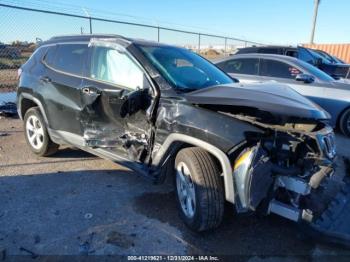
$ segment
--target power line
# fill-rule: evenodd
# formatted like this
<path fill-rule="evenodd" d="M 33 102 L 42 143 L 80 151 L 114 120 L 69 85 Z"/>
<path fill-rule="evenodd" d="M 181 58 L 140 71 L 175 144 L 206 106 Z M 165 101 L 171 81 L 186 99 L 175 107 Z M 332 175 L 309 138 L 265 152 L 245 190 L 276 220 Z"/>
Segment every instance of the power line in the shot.
<path fill-rule="evenodd" d="M 100 14 L 107 20 L 113 20 L 117 17 L 123 17 L 123 20 L 128 19 L 126 22 L 135 24 L 139 25 L 145 23 L 152 26 L 159 27 L 160 23 L 167 26 L 162 26 L 165 30 L 170 29 L 168 26 L 174 26 L 178 28 L 173 30 L 178 31 L 184 31 L 192 33 L 191 30 L 200 30 L 203 36 L 208 36 L 217 37 L 213 34 L 207 33 L 207 29 L 202 27 L 190 26 L 158 20 L 148 18 L 144 17 L 118 13 L 103 10 L 92 8 L 85 6 L 80 6 L 73 4 L 65 2 L 59 1 L 54 2 L 46 0 L 24 0 L 20 1 L 16 0 L 0 0 L 0 3 L 4 2 L 3 3 L 11 5 L 21 6 L 25 7 L 26 6 L 35 8 L 39 9 L 54 10 L 58 12 L 74 14 L 79 16 L 84 15 L 83 8 L 87 9 L 91 17 L 100 17 L 99 14 Z M 231 40 L 247 41 L 244 36 L 242 39 L 237 38 L 231 38 Z M 225 34 L 225 32 L 215 30 L 221 34 Z"/>

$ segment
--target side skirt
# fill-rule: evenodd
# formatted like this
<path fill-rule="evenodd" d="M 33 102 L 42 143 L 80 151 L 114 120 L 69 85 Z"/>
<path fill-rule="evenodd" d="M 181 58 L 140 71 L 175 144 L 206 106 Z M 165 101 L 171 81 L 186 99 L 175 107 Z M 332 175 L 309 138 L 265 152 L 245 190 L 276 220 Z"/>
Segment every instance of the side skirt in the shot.
<path fill-rule="evenodd" d="M 134 171 L 151 180 L 155 180 L 155 178 L 149 167 L 141 163 L 138 163 L 119 156 L 116 154 L 106 149 L 98 148 L 91 148 L 86 146 L 85 143 L 84 138 L 78 135 L 69 132 L 50 129 L 48 129 L 49 134 L 51 138 L 55 143 L 71 145 L 85 151 L 102 158 L 108 160 L 126 167 Z"/>

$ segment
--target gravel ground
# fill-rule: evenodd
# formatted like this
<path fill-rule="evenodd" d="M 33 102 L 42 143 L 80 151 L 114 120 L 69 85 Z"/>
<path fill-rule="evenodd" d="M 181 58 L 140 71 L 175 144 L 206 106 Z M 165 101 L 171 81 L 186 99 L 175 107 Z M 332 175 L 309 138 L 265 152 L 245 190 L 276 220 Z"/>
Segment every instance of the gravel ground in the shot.
<path fill-rule="evenodd" d="M 316 243 L 305 236 L 296 224 L 275 216 L 261 218 L 254 216 L 235 216 L 232 208 L 228 208 L 222 226 L 215 231 L 203 234 L 195 234 L 186 229 L 178 217 L 172 185 L 157 186 L 134 172 L 110 162 L 75 149 L 63 148 L 54 157 L 40 158 L 31 153 L 25 142 L 21 120 L 1 118 L 0 123 L 0 258 L 2 254 L 1 250 L 5 250 L 7 255 L 30 255 L 30 252 L 41 255 L 136 255 L 166 254 L 183 255 L 189 254 L 236 255 L 243 261 L 279 260 L 276 256 L 293 256 L 293 261 L 317 260 L 324 255 L 350 255 L 350 251 L 340 247 Z M 340 155 L 350 155 L 350 139 L 337 135 L 338 151 Z"/>

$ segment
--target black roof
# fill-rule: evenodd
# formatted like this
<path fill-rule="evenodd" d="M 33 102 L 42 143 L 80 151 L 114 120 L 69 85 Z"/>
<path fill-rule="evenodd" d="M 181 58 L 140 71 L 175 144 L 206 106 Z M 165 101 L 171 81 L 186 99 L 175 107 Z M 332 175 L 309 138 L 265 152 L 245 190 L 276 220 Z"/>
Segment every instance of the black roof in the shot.
<path fill-rule="evenodd" d="M 288 50 L 292 49 L 296 49 L 299 47 L 297 46 L 287 46 L 271 45 L 264 45 L 262 46 L 255 46 L 240 48 L 237 50 L 241 51 L 250 50 L 271 49 L 277 49 L 281 50 L 290 49 Z"/>
<path fill-rule="evenodd" d="M 282 48 L 280 49 L 287 48 L 298 48 L 295 46 L 290 46 L 274 45 L 263 45 L 259 46 L 255 46 L 240 48 L 242 49 L 257 48 L 255 49 L 262 48 Z"/>

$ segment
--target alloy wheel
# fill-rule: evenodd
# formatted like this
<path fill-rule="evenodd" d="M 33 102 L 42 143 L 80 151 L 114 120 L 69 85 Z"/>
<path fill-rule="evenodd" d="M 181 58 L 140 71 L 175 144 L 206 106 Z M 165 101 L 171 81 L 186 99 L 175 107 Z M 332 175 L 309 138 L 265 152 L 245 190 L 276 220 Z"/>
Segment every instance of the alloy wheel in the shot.
<path fill-rule="evenodd" d="M 195 190 L 194 184 L 191 177 L 191 174 L 188 167 L 187 166 L 184 162 L 179 162 L 176 168 L 176 176 L 177 192 L 179 201 L 183 212 L 188 218 L 192 218 L 194 216 L 196 207 L 196 203 Z"/>

